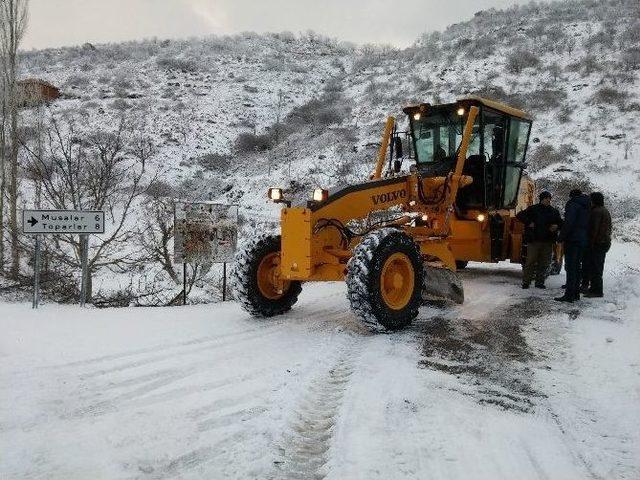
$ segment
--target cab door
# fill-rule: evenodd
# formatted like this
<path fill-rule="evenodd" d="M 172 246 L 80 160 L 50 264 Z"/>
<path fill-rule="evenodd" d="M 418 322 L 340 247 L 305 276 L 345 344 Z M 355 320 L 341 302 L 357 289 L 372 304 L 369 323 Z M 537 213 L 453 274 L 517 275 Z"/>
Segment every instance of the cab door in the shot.
<path fill-rule="evenodd" d="M 523 172 L 526 165 L 525 161 L 531 127 L 531 122 L 527 120 L 511 117 L 508 122 L 507 141 L 507 150 L 506 159 L 504 166 L 502 197 L 500 203 L 501 208 L 506 209 L 510 209 L 515 208 L 518 200 L 518 193 Z"/>
<path fill-rule="evenodd" d="M 486 209 L 499 209 L 502 201 L 504 178 L 504 167 L 506 152 L 507 117 L 503 114 L 488 108 L 484 108 L 482 118 L 483 122 L 482 151 L 484 159 L 484 204 Z"/>

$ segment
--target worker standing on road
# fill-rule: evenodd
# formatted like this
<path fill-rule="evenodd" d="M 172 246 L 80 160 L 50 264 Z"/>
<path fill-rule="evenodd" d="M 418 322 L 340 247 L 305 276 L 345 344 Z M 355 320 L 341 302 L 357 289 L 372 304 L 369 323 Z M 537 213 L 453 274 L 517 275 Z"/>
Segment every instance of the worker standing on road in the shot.
<path fill-rule="evenodd" d="M 594 192 L 590 196 L 592 206 L 589 219 L 588 240 L 589 240 L 588 253 L 585 257 L 585 262 L 588 262 L 588 278 L 585 286 L 588 287 L 585 297 L 603 297 L 603 274 L 606 255 L 610 248 L 611 244 L 611 239 L 612 223 L 611 216 L 608 210 L 604 205 L 604 197 L 602 193 L 598 192 Z"/>
<path fill-rule="evenodd" d="M 539 196 L 539 203 L 531 206 L 517 214 L 518 220 L 525 224 L 525 239 L 527 246 L 526 260 L 523 270 L 523 278 L 522 289 L 528 289 L 535 276 L 535 287 L 540 288 L 546 288 L 544 284 L 547 271 L 551 262 L 553 246 L 557 238 L 557 233 L 562 224 L 562 220 L 557 209 L 551 206 L 552 195 L 545 190 Z"/>
<path fill-rule="evenodd" d="M 559 240 L 563 242 L 564 248 L 566 279 L 566 289 L 564 295 L 554 300 L 565 302 L 573 302 L 580 299 L 581 265 L 584 251 L 588 244 L 588 232 L 590 209 L 590 198 L 582 193 L 580 189 L 575 189 L 570 192 L 570 198 L 565 207 L 565 216 L 563 225 L 560 232 Z"/>

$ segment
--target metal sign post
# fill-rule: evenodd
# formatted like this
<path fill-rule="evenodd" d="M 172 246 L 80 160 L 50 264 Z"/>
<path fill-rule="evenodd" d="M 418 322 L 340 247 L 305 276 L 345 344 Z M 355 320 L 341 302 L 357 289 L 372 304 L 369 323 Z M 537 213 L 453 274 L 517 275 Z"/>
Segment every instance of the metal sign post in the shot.
<path fill-rule="evenodd" d="M 88 286 L 88 260 L 89 238 L 88 234 L 81 234 L 80 237 L 81 263 L 81 283 L 80 306 L 84 307 L 86 303 Z"/>
<path fill-rule="evenodd" d="M 187 264 L 186 261 L 183 265 L 183 305 L 187 305 Z"/>
<path fill-rule="evenodd" d="M 222 302 L 226 301 L 226 293 L 227 273 L 227 263 L 223 261 L 223 273 L 222 292 Z"/>
<path fill-rule="evenodd" d="M 37 309 L 39 305 L 40 283 L 40 274 L 41 252 L 41 235 L 36 233 L 35 238 L 34 261 L 34 286 L 32 306 L 33 309 Z"/>
<path fill-rule="evenodd" d="M 82 274 L 81 285 L 80 305 L 85 306 L 88 292 L 89 272 L 88 260 L 89 242 L 89 235 L 105 233 L 105 211 L 46 210 L 37 209 L 39 210 L 23 210 L 23 233 L 35 235 L 34 266 L 34 292 L 32 306 L 35 310 L 39 306 L 40 284 L 41 242 L 41 234 L 80 234 L 80 250 Z"/>

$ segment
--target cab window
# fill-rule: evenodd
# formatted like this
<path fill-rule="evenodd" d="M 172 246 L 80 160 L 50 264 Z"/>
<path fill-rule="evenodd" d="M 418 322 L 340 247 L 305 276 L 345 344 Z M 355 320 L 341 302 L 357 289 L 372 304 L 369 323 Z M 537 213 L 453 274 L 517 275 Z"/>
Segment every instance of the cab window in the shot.
<path fill-rule="evenodd" d="M 524 160 L 529 132 L 531 123 L 512 118 L 510 121 L 510 128 L 507 158 L 509 162 L 522 163 Z"/>

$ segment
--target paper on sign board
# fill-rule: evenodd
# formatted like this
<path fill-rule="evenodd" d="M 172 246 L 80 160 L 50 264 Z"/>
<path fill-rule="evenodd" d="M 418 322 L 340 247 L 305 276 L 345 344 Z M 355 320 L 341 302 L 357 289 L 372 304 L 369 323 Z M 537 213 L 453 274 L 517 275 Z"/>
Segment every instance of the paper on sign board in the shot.
<path fill-rule="evenodd" d="M 175 209 L 174 261 L 178 263 L 220 263 L 232 261 L 236 250 L 237 239 L 238 205 L 225 205 L 208 202 L 177 202 Z"/>

